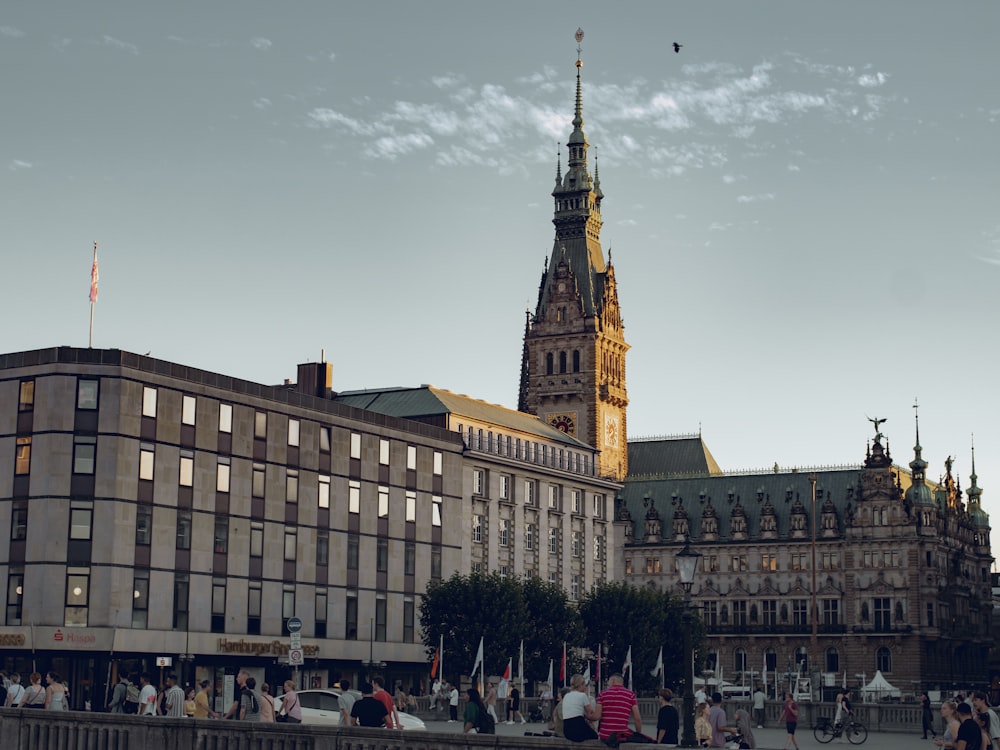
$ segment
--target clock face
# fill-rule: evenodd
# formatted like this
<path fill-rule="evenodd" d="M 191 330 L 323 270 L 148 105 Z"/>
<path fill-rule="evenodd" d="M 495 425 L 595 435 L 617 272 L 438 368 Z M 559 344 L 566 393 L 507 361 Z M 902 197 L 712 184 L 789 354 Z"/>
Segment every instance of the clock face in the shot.
<path fill-rule="evenodd" d="M 617 448 L 619 444 L 619 424 L 617 415 L 606 413 L 604 420 L 604 442 L 607 447 L 612 448 Z"/>
<path fill-rule="evenodd" d="M 571 435 L 575 435 L 575 415 L 567 414 L 557 414 L 555 415 L 550 415 L 549 420 L 550 425 L 557 429 L 562 431 L 567 434 Z"/>

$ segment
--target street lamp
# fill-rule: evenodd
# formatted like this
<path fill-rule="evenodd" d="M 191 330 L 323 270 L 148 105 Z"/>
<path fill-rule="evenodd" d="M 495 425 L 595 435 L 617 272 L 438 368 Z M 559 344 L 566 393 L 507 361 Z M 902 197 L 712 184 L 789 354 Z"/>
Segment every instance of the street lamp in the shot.
<path fill-rule="evenodd" d="M 701 555 L 690 548 L 690 539 L 688 538 L 682 551 L 676 554 L 676 558 L 681 585 L 684 591 L 684 608 L 682 616 L 684 655 L 684 673 L 685 685 L 683 699 L 683 732 L 681 746 L 687 748 L 698 747 L 694 727 L 694 714 L 692 624 L 693 616 L 691 609 L 691 590 L 698 561 Z"/>

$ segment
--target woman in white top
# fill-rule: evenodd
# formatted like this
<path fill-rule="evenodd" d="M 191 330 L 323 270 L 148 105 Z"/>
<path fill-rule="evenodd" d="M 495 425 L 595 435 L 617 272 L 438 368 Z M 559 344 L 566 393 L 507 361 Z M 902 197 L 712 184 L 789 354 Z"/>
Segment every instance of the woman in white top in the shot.
<path fill-rule="evenodd" d="M 571 677 L 570 683 L 571 691 L 562 699 L 563 734 L 566 739 L 576 742 L 599 738 L 589 722 L 598 720 L 587 691 L 587 686 L 582 675 L 576 674 Z"/>
<path fill-rule="evenodd" d="M 34 671 L 29 678 L 30 683 L 29 687 L 25 689 L 22 697 L 17 708 L 24 708 L 43 709 L 46 705 L 46 691 L 41 685 L 41 675 Z"/>
<path fill-rule="evenodd" d="M 45 708 L 49 710 L 68 710 L 67 692 L 61 681 L 60 676 L 55 671 L 49 671 L 46 675 L 46 679 L 48 686 L 46 689 Z"/>

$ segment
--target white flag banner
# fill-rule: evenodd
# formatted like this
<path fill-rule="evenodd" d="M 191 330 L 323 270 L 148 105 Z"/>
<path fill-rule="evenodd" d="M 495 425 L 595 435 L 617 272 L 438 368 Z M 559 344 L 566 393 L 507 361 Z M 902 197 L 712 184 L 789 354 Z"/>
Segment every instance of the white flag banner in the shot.
<path fill-rule="evenodd" d="M 591 681 L 590 663 L 588 659 L 585 671 L 583 675 L 584 681 L 586 685 L 589 685 Z"/>
<path fill-rule="evenodd" d="M 661 645 L 657 661 L 655 668 L 650 672 L 651 676 L 658 676 L 662 674 L 664 669 L 663 662 L 662 646 Z"/>
<path fill-rule="evenodd" d="M 484 655 L 484 637 L 481 637 L 481 640 L 478 649 L 474 665 L 470 673 L 470 677 L 474 677 L 478 668 L 482 666 Z"/>
<path fill-rule="evenodd" d="M 623 664 L 622 671 L 628 670 L 628 686 L 629 690 L 633 690 L 632 667 L 632 649 L 630 644 L 627 652 L 625 660 Z"/>
<path fill-rule="evenodd" d="M 550 659 L 550 663 L 547 681 L 549 691 L 554 695 L 555 695 L 554 685 L 553 680 L 553 659 Z"/>

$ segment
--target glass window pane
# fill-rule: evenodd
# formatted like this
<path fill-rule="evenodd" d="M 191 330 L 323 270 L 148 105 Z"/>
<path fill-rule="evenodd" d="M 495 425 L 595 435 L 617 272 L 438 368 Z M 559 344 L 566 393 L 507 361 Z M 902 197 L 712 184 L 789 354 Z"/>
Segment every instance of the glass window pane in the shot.
<path fill-rule="evenodd" d="M 35 380 L 28 380 L 20 382 L 19 393 L 19 411 L 28 411 L 33 408 L 34 400 L 34 392 Z"/>
<path fill-rule="evenodd" d="M 94 474 L 95 468 L 96 438 L 76 437 L 74 443 L 74 457 L 73 472 L 77 474 Z"/>
<path fill-rule="evenodd" d="M 154 469 L 154 451 L 152 445 L 144 444 L 140 446 L 139 479 L 153 481 Z"/>
<path fill-rule="evenodd" d="M 16 442 L 15 469 L 15 475 L 25 475 L 30 473 L 30 462 L 32 437 L 17 437 Z"/>
<path fill-rule="evenodd" d="M 92 410 L 97 408 L 98 404 L 98 387 L 99 381 L 95 380 L 80 379 L 78 383 L 77 408 L 83 410 Z"/>
<path fill-rule="evenodd" d="M 193 486 L 193 466 L 194 464 L 193 455 L 188 453 L 182 452 L 180 459 L 180 465 L 179 484 L 182 486 Z"/>
<path fill-rule="evenodd" d="M 196 397 L 185 395 L 182 399 L 182 413 L 181 418 L 182 424 L 189 425 L 195 425 L 196 405 Z"/>
<path fill-rule="evenodd" d="M 135 543 L 138 545 L 149 545 L 151 537 L 151 518 L 152 512 L 149 507 L 138 506 L 137 510 L 136 519 L 136 528 Z"/>
<path fill-rule="evenodd" d="M 330 427 L 320 426 L 320 451 L 326 453 L 330 452 L 331 446 Z"/>
<path fill-rule="evenodd" d="M 262 556 L 263 540 L 263 524 L 259 522 L 251 522 L 250 539 L 250 556 Z"/>
<path fill-rule="evenodd" d="M 217 492 L 228 493 L 230 489 L 230 467 L 228 463 L 224 463 L 220 458 L 217 469 Z"/>
<path fill-rule="evenodd" d="M 357 433 L 352 433 L 350 440 L 350 458 L 361 459 L 361 435 Z"/>
<path fill-rule="evenodd" d="M 213 582 L 212 595 L 212 615 L 225 615 L 226 588 L 224 583 Z"/>
<path fill-rule="evenodd" d="M 232 406 L 229 404 L 220 404 L 219 423 L 219 431 L 225 433 L 232 433 Z"/>
<path fill-rule="evenodd" d="M 267 414 L 264 412 L 255 412 L 255 419 L 254 438 L 266 439 L 267 425 Z"/>
<path fill-rule="evenodd" d="M 248 616 L 253 617 L 261 617 L 261 585 L 258 583 L 251 583 L 248 590 Z"/>
<path fill-rule="evenodd" d="M 253 464 L 252 485 L 252 497 L 263 498 L 265 495 L 265 467 L 260 464 Z"/>
<path fill-rule="evenodd" d="M 89 508 L 72 508 L 71 511 L 70 539 L 83 540 L 89 540 L 91 537 L 91 528 L 92 510 Z"/>
<path fill-rule="evenodd" d="M 286 475 L 286 502 L 293 503 L 297 502 L 298 498 L 298 472 L 289 470 Z"/>
<path fill-rule="evenodd" d="M 385 439 L 380 439 L 379 444 L 379 463 L 382 465 L 389 465 L 389 441 Z"/>
<path fill-rule="evenodd" d="M 295 447 L 299 446 L 300 436 L 300 420 L 290 419 L 288 423 L 288 445 Z"/>
<path fill-rule="evenodd" d="M 284 559 L 290 561 L 296 560 L 297 534 L 295 530 L 286 529 L 284 541 Z"/>
<path fill-rule="evenodd" d="M 143 389 L 142 412 L 142 416 L 154 418 L 157 416 L 157 389 L 145 385 Z"/>
<path fill-rule="evenodd" d="M 318 479 L 318 508 L 329 508 L 330 500 L 330 477 L 320 476 Z"/>

